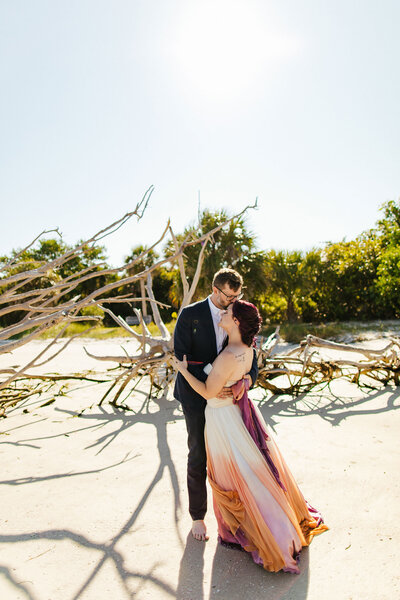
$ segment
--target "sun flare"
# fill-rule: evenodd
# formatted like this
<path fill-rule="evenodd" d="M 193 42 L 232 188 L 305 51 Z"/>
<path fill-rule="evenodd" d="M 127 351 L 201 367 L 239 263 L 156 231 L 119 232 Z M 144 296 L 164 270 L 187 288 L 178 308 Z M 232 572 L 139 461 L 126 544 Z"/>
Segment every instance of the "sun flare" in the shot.
<path fill-rule="evenodd" d="M 172 44 L 172 52 L 178 76 L 183 86 L 189 86 L 189 91 L 199 94 L 201 98 L 216 101 L 222 101 L 232 96 L 239 96 L 253 90 L 259 84 L 264 82 L 282 60 L 291 56 L 297 52 L 298 44 L 294 38 L 277 30 L 260 5 L 252 1 L 206 0 L 200 3 L 188 3 L 183 10 L 178 21 Z"/>

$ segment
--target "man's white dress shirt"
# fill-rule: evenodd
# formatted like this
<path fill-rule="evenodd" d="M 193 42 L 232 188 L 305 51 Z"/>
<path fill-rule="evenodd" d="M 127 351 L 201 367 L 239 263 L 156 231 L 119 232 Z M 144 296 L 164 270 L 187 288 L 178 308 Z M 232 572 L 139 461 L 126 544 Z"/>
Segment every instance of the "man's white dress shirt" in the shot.
<path fill-rule="evenodd" d="M 225 310 L 222 310 L 215 306 L 211 299 L 211 296 L 208 296 L 208 300 L 211 312 L 216 337 L 217 347 L 217 351 L 218 355 L 221 352 L 223 344 L 227 336 L 227 334 L 224 329 L 223 329 L 218 325 Z"/>

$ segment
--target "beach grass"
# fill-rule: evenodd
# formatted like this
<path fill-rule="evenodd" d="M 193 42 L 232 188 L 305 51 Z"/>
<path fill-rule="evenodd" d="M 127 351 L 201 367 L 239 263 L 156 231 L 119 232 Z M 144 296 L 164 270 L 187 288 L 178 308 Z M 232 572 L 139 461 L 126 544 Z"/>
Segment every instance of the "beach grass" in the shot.
<path fill-rule="evenodd" d="M 121 327 L 105 327 L 99 324 L 90 330 L 91 323 L 80 322 L 82 323 L 71 323 L 66 329 L 62 336 L 66 338 L 79 334 L 83 337 L 102 340 L 111 338 L 132 337 L 126 330 Z M 57 325 L 43 332 L 37 339 L 49 339 L 55 337 L 62 329 L 64 325 Z M 159 336 L 160 332 L 155 324 L 152 321 L 147 327 L 152 335 Z M 166 324 L 168 330 L 171 334 L 174 329 L 176 321 L 172 321 Z M 141 334 L 141 328 L 138 326 L 133 326 L 132 329 L 139 334 Z"/>

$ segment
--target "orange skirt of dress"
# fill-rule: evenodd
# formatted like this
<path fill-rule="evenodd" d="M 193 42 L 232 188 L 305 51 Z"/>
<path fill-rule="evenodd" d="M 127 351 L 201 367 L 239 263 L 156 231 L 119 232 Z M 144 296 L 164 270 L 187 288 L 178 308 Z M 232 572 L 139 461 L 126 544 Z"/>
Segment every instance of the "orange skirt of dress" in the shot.
<path fill-rule="evenodd" d="M 253 560 L 269 571 L 283 570 L 294 573 L 300 573 L 297 562 L 301 548 L 310 544 L 313 537 L 329 529 L 323 522 L 320 514 L 307 503 L 300 491 L 277 446 L 270 436 L 267 442 L 269 454 L 279 474 L 280 481 L 285 489 L 279 484 L 267 462 L 244 425 L 239 407 L 228 400 L 215 399 L 209 400 L 206 409 L 206 421 L 205 436 L 206 442 L 208 478 L 212 488 L 214 509 L 218 524 L 219 539 L 222 543 L 239 545 L 252 555 Z M 262 417 L 256 407 L 258 417 L 267 429 Z"/>

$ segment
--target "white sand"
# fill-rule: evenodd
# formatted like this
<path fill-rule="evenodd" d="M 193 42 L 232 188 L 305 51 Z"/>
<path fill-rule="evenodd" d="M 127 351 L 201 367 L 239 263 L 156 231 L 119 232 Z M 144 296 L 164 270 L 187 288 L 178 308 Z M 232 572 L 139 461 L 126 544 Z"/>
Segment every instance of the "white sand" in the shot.
<path fill-rule="evenodd" d="M 285 395 L 262 402 L 261 410 L 307 499 L 322 511 L 330 530 L 314 540 L 310 548 L 302 551 L 300 575 L 268 573 L 253 563 L 247 554 L 217 546 L 216 525 L 211 506 L 206 517 L 211 539 L 204 545 L 191 538 L 186 493 L 186 433 L 181 411 L 173 398 L 145 403 L 145 393 L 138 392 L 130 404 L 137 412 L 126 412 L 97 404 L 105 387 L 76 381 L 69 385 L 68 393 L 46 407 L 39 407 L 54 396 L 50 393 L 10 411 L 8 418 L 0 421 L 1 483 L 0 600 L 81 600 L 169 599 L 193 600 L 250 598 L 254 600 L 393 600 L 400 597 L 400 573 L 398 565 L 400 496 L 400 389 L 387 388 L 367 395 L 345 382 L 335 382 L 333 395 L 311 393 L 297 401 Z M 42 371 L 69 372 L 100 368 L 98 363 L 86 357 L 78 340 Z M 44 342 L 36 342 L 20 349 L 1 363 L 10 365 L 23 364 Z M 120 354 L 117 340 L 102 342 L 90 341 L 87 346 L 97 354 Z M 102 371 L 113 365 L 100 363 Z"/>

